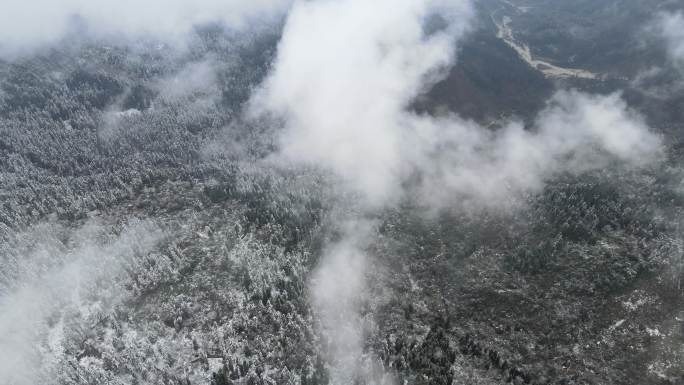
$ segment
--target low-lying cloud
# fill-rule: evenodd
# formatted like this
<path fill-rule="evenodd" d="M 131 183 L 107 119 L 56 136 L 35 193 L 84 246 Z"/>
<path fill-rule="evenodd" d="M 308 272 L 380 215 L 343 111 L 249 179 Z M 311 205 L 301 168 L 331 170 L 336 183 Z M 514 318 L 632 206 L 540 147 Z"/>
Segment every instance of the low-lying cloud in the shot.
<path fill-rule="evenodd" d="M 322 331 L 328 342 L 326 354 L 331 365 L 331 383 L 336 384 L 347 384 L 354 383 L 358 376 L 363 375 L 361 358 L 364 352 L 364 320 L 358 313 L 363 302 L 366 289 L 364 272 L 367 268 L 367 259 L 364 249 L 371 231 L 371 224 L 363 221 L 351 221 L 342 226 L 344 232 L 342 240 L 329 246 L 323 256 L 319 267 L 314 273 L 311 287 L 312 305 L 319 315 Z"/>
<path fill-rule="evenodd" d="M 684 65 L 684 14 L 678 12 L 676 13 L 665 13 L 660 15 L 656 23 L 656 29 L 665 40 L 667 46 L 669 58 L 680 65 Z"/>
<path fill-rule="evenodd" d="M 657 158 L 661 144 L 640 116 L 629 109 L 619 95 L 594 96 L 572 91 L 558 92 L 538 116 L 530 131 L 514 120 L 505 124 L 502 129 L 494 131 L 454 115 L 438 117 L 415 113 L 410 107 L 413 100 L 442 76 L 457 56 L 458 43 L 467 33 L 474 12 L 469 1 L 455 1 L 447 5 L 439 1 L 381 1 L 340 0 L 321 2 L 302 2 L 295 4 L 287 21 L 272 72 L 252 101 L 252 113 L 273 114 L 284 119 L 285 131 L 280 140 L 282 157 L 293 162 L 320 166 L 337 174 L 372 207 L 391 205 L 405 193 L 407 181 L 419 181 L 425 197 L 438 204 L 467 200 L 486 205 L 498 205 L 514 194 L 538 190 L 546 179 L 558 173 L 583 171 L 600 167 L 613 160 L 637 167 Z M 436 13 L 442 16 L 435 31 L 428 28 Z"/>
<path fill-rule="evenodd" d="M 466 202 L 480 206 L 503 206 L 511 199 L 522 194 L 538 192 L 547 180 L 560 173 L 578 173 L 603 168 L 614 162 L 631 167 L 641 167 L 658 160 L 662 145 L 660 137 L 653 133 L 640 115 L 630 110 L 618 94 L 596 96 L 574 91 L 562 91 L 555 94 L 544 110 L 539 113 L 532 128 L 526 130 L 521 123 L 512 121 L 495 131 L 484 128 L 473 122 L 462 120 L 455 116 L 437 119 L 413 115 L 417 136 L 411 140 L 416 150 L 414 158 L 406 161 L 423 178 L 420 188 L 423 200 L 438 207 Z"/>
<path fill-rule="evenodd" d="M 360 197 L 360 211 L 367 214 L 394 204 L 408 194 L 414 194 L 432 207 L 438 208 L 466 202 L 486 206 L 501 206 L 516 195 L 537 191 L 543 187 L 546 180 L 560 173 L 577 173 L 606 166 L 614 161 L 638 168 L 658 159 L 662 144 L 660 138 L 652 132 L 641 116 L 630 110 L 619 94 L 596 96 L 574 91 L 558 92 L 538 115 L 532 127 L 527 128 L 517 121 L 505 122 L 500 129 L 492 130 L 453 114 L 437 117 L 415 112 L 411 107 L 413 100 L 443 77 L 457 56 L 459 42 L 467 35 L 475 13 L 470 1 L 378 0 L 336 0 L 295 3 L 287 20 L 272 71 L 250 101 L 250 117 L 271 117 L 285 124 L 276 159 L 328 170 L 343 180 L 343 188 L 353 191 Z M 359 373 L 359 359 L 363 352 L 363 325 L 359 323 L 358 302 L 365 290 L 364 269 L 366 258 L 358 233 L 346 231 L 346 237 L 328 248 L 314 277 L 312 288 L 313 305 L 320 318 L 323 334 L 329 338 L 333 383 L 347 383 Z"/>
<path fill-rule="evenodd" d="M 189 63 L 174 75 L 162 80 L 158 86 L 160 97 L 167 100 L 179 99 L 191 96 L 195 94 L 200 94 L 215 95 L 219 92 L 218 87 L 218 82 L 216 70 L 217 64 L 212 60 L 204 60 L 202 61 Z"/>
<path fill-rule="evenodd" d="M 413 151 L 409 136 L 411 120 L 416 117 L 406 110 L 414 97 L 447 69 L 454 59 L 457 43 L 469 29 L 473 11 L 469 1 L 380 0 L 376 1 L 341 0 L 316 2 L 298 2 L 293 6 L 284 30 L 273 72 L 253 99 L 253 110 L 258 113 L 265 111 L 284 116 L 287 122 L 287 134 L 282 137 L 282 152 L 285 157 L 300 162 L 316 164 L 331 169 L 344 178 L 350 180 L 374 203 L 386 201 L 394 194 L 407 165 L 403 162 Z M 440 29 L 427 33 L 435 14 L 441 14 Z"/>
<path fill-rule="evenodd" d="M 120 234 L 114 236 L 109 234 L 108 228 L 92 220 L 78 231 L 70 231 L 54 225 L 40 225 L 30 232 L 17 235 L 0 249 L 0 363 L 0 376 L 5 384 L 30 385 L 38 383 L 50 383 L 61 366 L 65 348 L 65 334 L 76 332 L 78 320 L 91 320 L 100 313 L 104 314 L 119 302 L 125 291 L 116 281 L 136 256 L 150 252 L 164 234 L 152 223 L 144 221 L 131 221 Z"/>
<path fill-rule="evenodd" d="M 211 23 L 219 23 L 231 28 L 240 29 L 246 27 L 251 23 L 261 22 L 285 13 L 292 0 L 123 0 L 119 1 L 101 0 L 35 0 L 31 1 L 13 0 L 5 0 L 0 13 L 0 58 L 10 58 L 54 45 L 70 34 L 131 39 L 148 38 L 174 44 L 184 41 L 186 37 L 196 26 Z"/>

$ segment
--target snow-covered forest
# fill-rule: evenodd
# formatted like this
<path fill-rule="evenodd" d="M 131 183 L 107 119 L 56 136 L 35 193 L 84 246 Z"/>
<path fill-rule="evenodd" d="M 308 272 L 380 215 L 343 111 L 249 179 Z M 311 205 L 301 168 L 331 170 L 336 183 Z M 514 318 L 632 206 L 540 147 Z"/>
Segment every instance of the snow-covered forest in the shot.
<path fill-rule="evenodd" d="M 602 0 L 565 8 L 544 0 L 426 0 L 213 1 L 130 2 L 9 0 L 0 14 L 0 384 L 215 384 L 677 384 L 684 380 L 684 154 L 684 21 L 679 4 L 663 0 L 647 11 L 635 0 L 623 0 L 623 14 Z M 526 37 L 529 52 L 550 62 L 565 49 L 578 51 L 574 65 L 599 74 L 595 79 L 555 77 L 529 65 L 498 35 L 496 15 L 505 14 L 514 34 Z M 630 51 L 615 42 L 615 53 L 589 55 L 589 38 L 624 36 L 632 30 Z M 573 23 L 587 14 L 587 28 L 560 38 L 543 19 Z M 605 30 L 591 22 L 599 15 L 616 24 Z M 140 7 L 134 18 L 127 7 Z"/>

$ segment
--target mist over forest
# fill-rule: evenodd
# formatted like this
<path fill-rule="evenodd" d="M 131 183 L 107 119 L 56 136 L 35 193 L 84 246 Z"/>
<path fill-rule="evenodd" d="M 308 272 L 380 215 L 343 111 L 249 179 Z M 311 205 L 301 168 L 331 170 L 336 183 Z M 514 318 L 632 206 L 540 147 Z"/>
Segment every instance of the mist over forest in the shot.
<path fill-rule="evenodd" d="M 308 385 L 684 384 L 684 4 L 677 0 L 127 0 L 4 0 L 0 6 L 0 385 L 64 384 L 165 385 L 289 384 Z"/>

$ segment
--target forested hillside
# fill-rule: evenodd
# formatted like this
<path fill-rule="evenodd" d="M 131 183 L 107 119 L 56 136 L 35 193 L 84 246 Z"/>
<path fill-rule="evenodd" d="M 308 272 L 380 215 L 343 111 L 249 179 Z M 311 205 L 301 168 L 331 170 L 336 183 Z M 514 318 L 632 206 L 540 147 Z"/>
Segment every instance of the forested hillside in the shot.
<path fill-rule="evenodd" d="M 592 4 L 552 5 L 537 1 L 517 1 L 521 7 L 536 7 L 512 23 L 537 55 L 608 74 L 597 80 L 551 79 L 529 66 L 497 36 L 490 14 L 494 1 L 474 4 L 472 27 L 454 32 L 454 57 L 424 69 L 400 50 L 416 46 L 428 57 L 445 42 L 427 35 L 410 42 L 379 38 L 379 77 L 398 72 L 400 80 L 413 76 L 428 87 L 382 82 L 362 71 L 287 72 L 299 22 L 326 9 L 300 10 L 295 16 L 237 31 L 210 23 L 194 29 L 185 48 L 146 39 L 134 45 L 94 37 L 0 60 L 0 384 L 523 384 L 677 384 L 684 380 L 684 273 L 682 111 L 683 88 L 661 89 L 665 79 L 683 79 L 673 59 L 648 84 L 616 78 L 649 66 L 605 63 L 623 60 L 621 45 L 605 41 L 596 45 L 551 34 L 539 16 L 576 25 Z M 605 17 L 624 28 L 649 12 L 628 0 L 629 7 Z M 395 136 L 369 132 L 379 121 L 396 116 L 410 128 Z M 354 104 L 369 96 L 396 95 L 398 107 L 377 99 L 378 111 Z M 312 121 L 326 127 L 327 121 L 342 121 L 320 138 L 305 130 Z M 393 139 L 411 156 L 397 162 L 391 155 Z M 348 41 L 324 34 L 333 52 Z M 335 79 L 358 79 L 353 92 Z M 260 94 L 271 108 L 265 113 L 257 108 Z M 308 55 L 317 59 L 314 35 Z M 604 43 L 622 54 L 601 52 Z M 357 184 L 357 173 L 373 172 Z M 329 111 L 313 110 L 320 100 Z M 390 174 L 386 190 L 377 187 Z M 301 86 L 298 76 L 314 80 Z"/>

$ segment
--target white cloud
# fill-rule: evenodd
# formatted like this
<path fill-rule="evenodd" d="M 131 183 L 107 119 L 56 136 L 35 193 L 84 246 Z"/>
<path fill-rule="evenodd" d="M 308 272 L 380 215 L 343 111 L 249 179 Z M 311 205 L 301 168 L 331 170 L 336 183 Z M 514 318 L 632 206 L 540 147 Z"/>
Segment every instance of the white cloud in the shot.
<path fill-rule="evenodd" d="M 217 64 L 212 60 L 206 60 L 202 61 L 189 63 L 177 73 L 170 77 L 162 80 L 157 86 L 162 98 L 171 100 L 189 96 L 198 93 L 213 95 L 218 92 L 216 69 Z"/>
<path fill-rule="evenodd" d="M 562 172 L 576 172 L 603 167 L 614 161 L 638 167 L 657 159 L 662 143 L 640 116 L 629 109 L 619 95 L 593 96 L 577 92 L 558 92 L 538 116 L 531 131 L 514 121 L 495 131 L 453 115 L 435 117 L 417 113 L 409 108 L 414 98 L 431 85 L 449 68 L 456 56 L 458 44 L 468 31 L 474 13 L 470 1 L 378 0 L 297 1 L 288 16 L 272 72 L 251 99 L 251 117 L 273 117 L 285 125 L 276 160 L 316 166 L 330 171 L 345 181 L 344 187 L 360 195 L 360 212 L 371 212 L 396 203 L 404 194 L 417 192 L 421 200 L 437 208 L 466 201 L 481 205 L 505 205 L 508 200 L 522 193 L 538 191 L 549 177 Z M 365 274 L 367 263 L 362 240 L 368 231 L 347 231 L 345 239 L 329 247 L 313 277 L 312 300 L 330 344 L 333 383 L 346 383 L 357 374 L 362 353 L 364 326 L 358 313 L 359 302 L 366 290 Z M 442 15 L 441 28 L 426 34 L 435 13 Z"/>
<path fill-rule="evenodd" d="M 352 222 L 346 225 L 346 234 L 343 240 L 328 247 L 312 279 L 311 289 L 312 305 L 319 315 L 323 333 L 330 342 L 328 354 L 332 365 L 331 376 L 332 383 L 337 384 L 353 383 L 361 365 L 360 359 L 363 353 L 363 322 L 358 313 L 363 300 L 363 296 L 366 287 L 364 273 L 367 262 L 366 256 L 363 250 L 364 238 L 369 230 L 368 224 Z"/>
<path fill-rule="evenodd" d="M 286 134 L 282 138 L 282 156 L 297 163 L 316 164 L 330 169 L 350 182 L 373 205 L 390 200 L 396 193 L 406 166 L 405 157 L 411 157 L 406 135 L 412 116 L 406 109 L 412 98 L 450 65 L 455 55 L 456 43 L 467 31 L 473 12 L 470 1 L 381 0 L 324 0 L 296 2 L 288 17 L 272 73 L 252 99 L 252 113 L 282 116 L 287 120 Z M 312 305 L 319 317 L 323 334 L 330 341 L 328 350 L 332 384 L 345 384 L 370 375 L 363 369 L 364 321 L 358 311 L 366 292 L 365 272 L 367 263 L 364 247 L 372 227 L 363 221 L 353 220 L 344 226 L 344 239 L 327 248 L 313 277 L 311 288 Z M 444 23 L 436 23 L 436 12 L 443 18 Z M 429 33 L 425 31 L 440 24 L 444 25 Z"/>
<path fill-rule="evenodd" d="M 532 129 L 526 131 L 520 123 L 510 122 L 498 131 L 493 131 L 455 117 L 436 119 L 415 116 L 414 126 L 419 128 L 421 141 L 414 141 L 417 153 L 412 167 L 425 177 L 421 187 L 424 201 L 440 206 L 463 202 L 488 206 L 501 206 L 520 194 L 539 191 L 547 179 L 558 173 L 575 173 L 603 168 L 616 161 L 630 167 L 640 167 L 657 160 L 662 146 L 661 139 L 649 129 L 642 117 L 629 109 L 619 95 L 595 96 L 573 91 L 564 91 L 556 94 L 545 109 L 540 112 Z"/>
<path fill-rule="evenodd" d="M 665 38 L 670 58 L 680 64 L 684 64 L 684 14 L 679 12 L 675 13 L 665 13 L 660 15 L 657 21 L 657 27 L 656 28 L 663 38 Z"/>
<path fill-rule="evenodd" d="M 340 0 L 340 1 L 297 2 L 291 11 L 280 43 L 273 73 L 253 100 L 255 111 L 271 111 L 286 117 L 288 134 L 283 139 L 283 153 L 287 158 L 328 167 L 347 179 L 352 179 L 373 203 L 384 201 L 392 195 L 402 173 L 407 119 L 406 107 L 414 96 L 435 76 L 450 65 L 454 57 L 457 42 L 467 31 L 473 11 L 468 0 L 450 2 L 415 0 Z M 428 35 L 424 33 L 427 21 L 437 10 L 447 19 L 446 28 Z"/>
<path fill-rule="evenodd" d="M 312 164 L 332 171 L 338 175 L 372 207 L 391 205 L 405 192 L 404 183 L 420 175 L 424 197 L 433 203 L 446 204 L 464 200 L 476 200 L 478 204 L 499 205 L 515 194 L 538 190 L 547 178 L 559 172 L 573 172 L 601 167 L 613 159 L 638 167 L 655 158 L 660 149 L 660 141 L 637 114 L 630 111 L 619 95 L 592 96 L 576 92 L 559 92 L 538 116 L 535 130 L 527 131 L 516 121 L 495 132 L 455 116 L 437 118 L 413 112 L 408 106 L 418 94 L 433 83 L 453 61 L 458 42 L 467 32 L 473 12 L 468 1 L 455 1 L 446 6 L 442 2 L 413 0 L 391 1 L 340 0 L 295 3 L 287 22 L 272 73 L 252 99 L 252 113 L 274 114 L 285 121 L 285 132 L 281 139 L 281 158 L 297 163 Z M 446 28 L 429 35 L 424 34 L 426 22 L 437 9 L 447 15 Z"/>
<path fill-rule="evenodd" d="M 104 226 L 92 221 L 78 231 L 72 232 L 50 225 L 38 225 L 34 231 L 17 235 L 11 243 L 0 248 L 0 319 L 0 377 L 6 384 L 25 385 L 40 383 L 49 383 L 60 366 L 63 355 L 63 334 L 73 331 L 74 323 L 68 322 L 74 318 L 85 320 L 117 303 L 124 291 L 122 287 L 117 287 L 116 280 L 123 271 L 123 267 L 137 256 L 149 252 L 164 234 L 154 225 L 143 221 L 133 221 L 117 236 L 107 235 Z M 67 234 L 70 246 L 66 246 L 61 238 Z"/>
<path fill-rule="evenodd" d="M 147 37 L 172 43 L 176 43 L 183 40 L 193 27 L 199 24 L 219 22 L 233 28 L 243 28 L 251 23 L 284 13 L 292 0 L 92 0 L 4 0 L 0 14 L 0 56 L 9 57 L 28 52 L 57 43 L 73 29 L 79 26 L 95 36 L 111 36 L 135 39 L 141 37 Z"/>
<path fill-rule="evenodd" d="M 350 384 L 359 382 L 383 385 L 395 384 L 394 378 L 377 365 L 377 358 L 365 351 L 364 342 L 367 333 L 372 333 L 374 322 L 369 314 L 361 315 L 361 308 L 369 306 L 370 301 L 366 275 L 373 268 L 365 250 L 374 233 L 374 224 L 368 220 L 351 219 L 341 223 L 342 239 L 328 246 L 322 256 L 319 265 L 313 273 L 310 288 L 313 308 L 319 317 L 321 330 L 325 340 L 323 345 L 328 349 L 322 353 L 326 355 L 331 367 L 329 373 L 332 384 Z"/>

